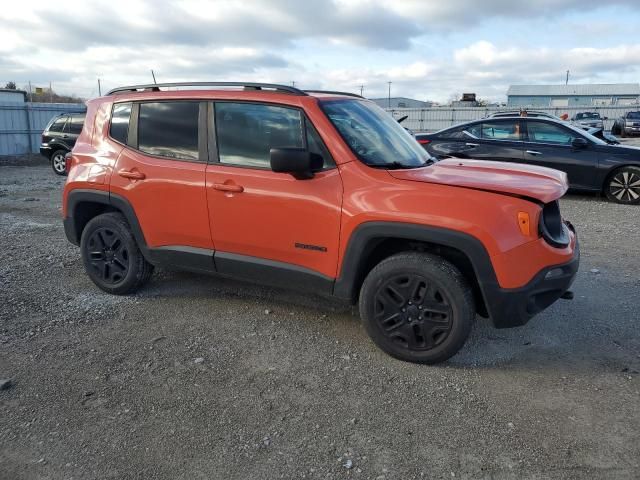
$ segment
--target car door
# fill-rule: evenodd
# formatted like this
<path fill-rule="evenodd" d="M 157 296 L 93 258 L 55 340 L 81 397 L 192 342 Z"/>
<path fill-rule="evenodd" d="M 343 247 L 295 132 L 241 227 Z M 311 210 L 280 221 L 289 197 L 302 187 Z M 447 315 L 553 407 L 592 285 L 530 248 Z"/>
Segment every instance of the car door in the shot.
<path fill-rule="evenodd" d="M 206 103 L 192 100 L 178 101 L 160 101 L 114 104 L 108 141 L 113 144 L 119 143 L 121 149 L 111 178 L 110 189 L 113 202 L 119 198 L 127 201 L 133 209 L 147 245 L 155 256 L 170 263 L 175 259 L 182 264 L 186 263 L 195 269 L 213 270 L 213 244 L 210 231 L 205 189 L 206 147 Z"/>
<path fill-rule="evenodd" d="M 330 289 L 337 269 L 342 192 L 342 184 L 338 170 L 319 135 L 302 110 L 271 104 L 221 101 L 211 105 L 208 117 L 210 126 L 210 160 L 206 174 L 207 196 L 212 236 L 216 247 L 215 260 L 216 268 L 220 273 L 278 284 L 293 286 L 309 282 L 319 289 Z M 322 169 L 309 179 L 299 180 L 289 174 L 273 172 L 270 167 L 270 148 L 303 148 L 322 157 Z"/>
<path fill-rule="evenodd" d="M 61 148 L 67 150 L 71 150 L 72 147 L 67 144 L 68 134 L 67 130 L 68 116 L 66 115 L 62 115 L 53 121 L 43 134 L 42 142 L 48 144 L 52 152 Z"/>
<path fill-rule="evenodd" d="M 537 119 L 526 119 L 525 123 L 527 135 L 524 155 L 525 163 L 553 168 L 567 173 L 570 186 L 577 189 L 600 189 L 600 184 L 597 173 L 598 161 L 598 154 L 592 141 L 578 132 L 556 122 Z M 582 138 L 586 140 L 586 145 L 577 148 L 572 144 L 576 138 Z"/>
<path fill-rule="evenodd" d="M 436 144 L 431 147 L 433 152 L 438 156 L 449 155 L 461 158 L 516 162 L 522 162 L 523 156 L 523 150 L 520 123 L 519 119 L 488 119 L 481 122 L 472 123 L 441 134 Z"/>

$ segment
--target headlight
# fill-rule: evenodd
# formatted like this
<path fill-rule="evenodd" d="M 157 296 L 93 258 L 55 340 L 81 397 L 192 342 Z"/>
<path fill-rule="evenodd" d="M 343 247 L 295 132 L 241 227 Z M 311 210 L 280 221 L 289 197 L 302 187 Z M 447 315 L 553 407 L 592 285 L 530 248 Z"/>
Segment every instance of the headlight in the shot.
<path fill-rule="evenodd" d="M 557 200 L 544 205 L 540 219 L 539 229 L 542 237 L 552 246 L 558 248 L 563 248 L 569 245 L 570 240 L 568 228 L 564 223 L 561 216 L 558 202 Z"/>

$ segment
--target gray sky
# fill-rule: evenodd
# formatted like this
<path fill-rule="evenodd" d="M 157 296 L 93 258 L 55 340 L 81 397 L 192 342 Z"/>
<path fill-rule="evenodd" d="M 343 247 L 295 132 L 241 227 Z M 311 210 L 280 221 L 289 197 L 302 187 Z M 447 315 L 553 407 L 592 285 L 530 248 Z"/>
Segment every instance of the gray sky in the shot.
<path fill-rule="evenodd" d="M 151 82 L 151 67 L 160 81 L 210 80 L 292 82 L 303 88 L 323 88 L 358 92 L 361 84 L 367 97 L 386 96 L 388 80 L 392 82 L 392 94 L 446 102 L 453 93 L 474 92 L 485 99 L 502 100 L 510 83 L 563 83 L 566 69 L 571 71 L 571 83 L 597 83 L 638 82 L 640 78 L 640 0 L 538 0 L 529 2 L 496 0 L 471 1 L 365 0 L 302 1 L 282 0 L 205 1 L 201 0 L 169 1 L 120 0 L 100 1 L 35 1 L 0 8 L 0 82 L 15 81 L 21 88 L 30 80 L 33 85 L 46 86 L 52 81 L 55 90 L 87 97 L 97 96 L 97 77 L 101 78 L 105 89 L 121 85 Z"/>

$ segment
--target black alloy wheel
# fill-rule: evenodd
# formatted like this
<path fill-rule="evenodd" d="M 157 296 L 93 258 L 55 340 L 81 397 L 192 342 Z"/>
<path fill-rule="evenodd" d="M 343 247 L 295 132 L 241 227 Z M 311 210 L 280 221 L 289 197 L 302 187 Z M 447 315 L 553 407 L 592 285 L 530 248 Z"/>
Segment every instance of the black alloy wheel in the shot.
<path fill-rule="evenodd" d="M 384 336 L 390 341 L 399 344 L 404 348 L 415 351 L 429 350 L 442 343 L 451 331 L 452 323 L 452 315 L 451 302 L 445 293 L 435 284 L 424 276 L 416 273 L 408 273 L 394 276 L 383 282 L 376 291 L 375 298 L 375 320 Z"/>
<path fill-rule="evenodd" d="M 87 247 L 89 264 L 94 271 L 95 275 L 99 276 L 104 283 L 110 285 L 116 285 L 126 277 L 129 270 L 130 257 L 129 252 L 122 239 L 117 232 L 109 228 L 100 228 L 93 231 L 88 239 Z"/>
<path fill-rule="evenodd" d="M 475 304 L 472 289 L 462 274 L 453 264 L 438 256 L 421 252 L 408 251 L 393 255 L 383 260 L 371 270 L 364 280 L 360 293 L 359 308 L 364 327 L 375 344 L 388 354 L 402 360 L 419 363 L 432 364 L 447 360 L 462 348 L 468 336 L 475 317 Z"/>

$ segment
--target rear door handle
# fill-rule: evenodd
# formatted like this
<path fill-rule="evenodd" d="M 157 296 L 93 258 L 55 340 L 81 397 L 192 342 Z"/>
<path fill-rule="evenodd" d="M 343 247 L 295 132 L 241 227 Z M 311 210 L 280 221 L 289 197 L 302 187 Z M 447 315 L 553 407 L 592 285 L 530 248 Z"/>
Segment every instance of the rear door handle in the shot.
<path fill-rule="evenodd" d="M 476 147 L 480 144 L 474 143 L 465 143 L 466 146 L 471 147 Z"/>
<path fill-rule="evenodd" d="M 537 156 L 538 155 L 542 155 L 542 153 L 538 151 L 530 150 L 526 150 L 526 153 Z"/>
<path fill-rule="evenodd" d="M 120 170 L 119 169 L 118 174 L 122 177 L 134 180 L 141 180 L 146 178 L 146 176 L 144 173 L 136 171 Z"/>
<path fill-rule="evenodd" d="M 66 134 L 65 134 L 61 136 L 63 137 L 61 138 L 66 139 L 70 137 Z"/>
<path fill-rule="evenodd" d="M 228 192 L 232 192 L 239 193 L 243 192 L 244 190 L 243 186 L 234 184 L 216 183 L 212 185 L 215 190 L 216 190 Z"/>

